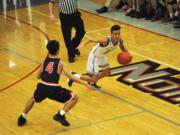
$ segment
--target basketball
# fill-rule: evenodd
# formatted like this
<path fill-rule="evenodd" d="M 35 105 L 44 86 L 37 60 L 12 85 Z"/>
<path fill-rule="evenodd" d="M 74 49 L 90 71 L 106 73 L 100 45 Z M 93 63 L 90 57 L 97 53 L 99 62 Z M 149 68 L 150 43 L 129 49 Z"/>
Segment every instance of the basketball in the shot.
<path fill-rule="evenodd" d="M 119 53 L 117 57 L 117 62 L 118 60 L 119 64 L 126 65 L 124 64 L 129 64 L 131 62 L 131 58 L 128 52 L 123 52 Z"/>

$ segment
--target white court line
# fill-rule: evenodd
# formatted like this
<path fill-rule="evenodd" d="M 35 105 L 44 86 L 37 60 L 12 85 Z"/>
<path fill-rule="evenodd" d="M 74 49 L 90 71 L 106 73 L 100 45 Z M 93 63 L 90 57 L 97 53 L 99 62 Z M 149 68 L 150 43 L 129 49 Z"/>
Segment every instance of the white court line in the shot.
<path fill-rule="evenodd" d="M 133 54 L 167 66 L 177 70 L 180 71 L 180 68 L 177 67 L 167 63 L 152 58 L 135 52 L 130 50 L 130 51 Z M 93 37 L 89 36 L 86 35 L 87 38 L 93 38 Z M 101 34 L 103 37 L 104 35 Z M 100 33 L 99 33 L 100 34 Z"/>
<path fill-rule="evenodd" d="M 85 36 L 85 37 L 89 38 L 89 39 L 93 37 L 87 35 L 86 33 Z"/>
<path fill-rule="evenodd" d="M 156 62 L 167 66 L 177 70 L 180 71 L 180 68 L 177 67 L 164 62 L 157 60 L 147 56 L 143 55 L 140 54 L 133 51 L 130 51 L 131 53 L 136 55 L 150 60 Z"/>
<path fill-rule="evenodd" d="M 150 57 L 137 53 L 133 51 L 130 51 L 131 53 L 136 55 L 150 60 L 156 62 L 167 66 L 180 71 L 180 68 L 177 67 L 164 62 L 157 60 L 154 59 Z M 97 30 L 86 32 L 87 34 L 84 36 L 88 38 L 93 38 L 93 37 L 86 35 L 89 33 L 93 33 L 104 30 L 109 29 L 109 27 L 107 28 L 106 26 L 105 28 Z M 44 16 L 49 18 L 49 16 L 36 10 L 32 10 L 32 12 L 34 12 L 38 14 L 40 14 Z M 102 35 L 103 37 L 105 36 L 100 33 L 98 33 L 98 35 Z"/>
<path fill-rule="evenodd" d="M 109 29 L 109 27 L 107 27 L 105 28 L 92 31 L 85 32 L 88 33 L 86 34 L 98 32 L 100 31 Z M 97 34 L 98 33 L 96 33 L 96 34 Z"/>

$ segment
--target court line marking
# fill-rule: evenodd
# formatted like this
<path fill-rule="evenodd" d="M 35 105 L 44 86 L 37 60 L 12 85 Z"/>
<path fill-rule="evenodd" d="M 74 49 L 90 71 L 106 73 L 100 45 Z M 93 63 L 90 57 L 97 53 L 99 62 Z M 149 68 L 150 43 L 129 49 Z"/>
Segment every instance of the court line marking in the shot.
<path fill-rule="evenodd" d="M 17 53 L 17 52 L 10 50 L 6 48 L 2 49 L 1 51 L 5 50 L 3 51 L 9 51 L 9 52 L 14 54 L 20 57 L 32 62 L 36 64 L 38 64 L 38 66 L 29 73 L 15 82 L 9 85 L 4 87 L 5 88 L 0 89 L 0 92 L 7 89 L 12 86 L 20 82 L 25 79 L 33 73 L 40 67 L 40 63 L 36 61 L 34 61 L 34 60 L 29 58 Z"/>
<path fill-rule="evenodd" d="M 122 101 L 133 106 L 142 110 L 144 111 L 142 112 L 147 112 L 162 119 L 174 124 L 178 126 L 179 126 L 179 124 L 173 121 L 162 116 L 155 113 L 144 108 L 132 103 L 121 98 L 113 95 L 114 94 L 109 93 L 104 90 L 101 90 L 99 91 L 107 95 Z M 11 50 L 9 50 L 6 48 L 3 49 L 6 50 L 7 50 L 17 55 L 26 59 L 35 63 L 40 64 L 38 63 L 33 60 L 26 57 L 15 52 Z M 82 127 L 86 127 L 84 126 L 79 126 Z M 86 125 L 87 126 L 90 124 Z"/>
<path fill-rule="evenodd" d="M 163 62 L 159 60 L 154 59 L 150 57 L 137 53 L 133 51 L 129 51 L 132 53 L 136 55 L 150 60 L 158 63 L 172 68 L 177 70 L 180 71 L 180 68 L 177 67 L 172 65 L 165 62 Z"/>
<path fill-rule="evenodd" d="M 14 82 L 11 84 L 10 84 L 7 86 L 3 88 L 0 88 L 0 92 L 1 92 L 13 86 L 22 81 L 28 77 L 32 74 L 37 70 L 40 68 L 40 64 L 36 67 L 29 73 L 18 80 Z M 19 19 L 20 22 L 31 27 L 35 29 L 39 32 L 44 35 L 47 41 L 49 41 L 50 40 L 47 34 L 39 28 L 38 27 L 33 25 L 29 23 Z M 16 20 L 16 18 L 12 16 L 10 16 L 6 14 L 6 17 L 12 20 Z M 4 13 L 0 12 L 0 15 L 4 16 Z"/>
<path fill-rule="evenodd" d="M 148 30 L 147 30 L 143 28 L 138 27 L 124 22 L 119 21 L 106 17 L 98 15 L 94 13 L 92 13 L 88 11 L 81 9 L 80 10 L 82 11 L 96 16 L 101 17 L 105 19 L 107 19 L 111 21 L 116 21 L 114 22 L 122 23 L 124 25 L 131 26 L 131 27 L 139 29 L 144 31 L 158 35 L 164 37 L 172 39 L 178 41 L 180 41 L 180 40 L 172 37 L 168 36 L 158 33 Z M 49 16 L 44 13 L 41 13 L 41 12 L 34 9 L 32 9 L 32 13 L 33 11 L 35 13 L 43 16 L 49 18 Z M 58 26 L 60 24 L 59 21 L 60 20 L 56 18 L 55 21 L 56 19 L 55 24 L 58 22 Z M 92 31 L 93 32 L 90 31 L 85 33 L 88 33 L 86 34 L 91 33 L 95 33 Z M 96 30 L 94 31 L 98 31 L 100 30 Z"/>
<path fill-rule="evenodd" d="M 50 16 L 46 14 L 41 12 L 41 11 L 38 11 L 37 9 L 31 9 L 31 12 L 38 14 L 41 16 L 48 18 L 49 21 L 50 21 Z M 55 20 L 53 22 L 55 22 L 55 24 L 60 26 L 60 23 L 59 24 L 60 20 L 59 20 L 59 16 L 57 15 L 57 17 L 55 16 Z M 38 6 L 38 5 L 37 5 Z M 55 14 L 54 14 L 55 15 Z"/>
<path fill-rule="evenodd" d="M 172 68 L 177 70 L 180 71 L 180 68 L 172 65 L 165 62 L 163 62 L 159 60 L 154 59 L 150 57 L 137 53 L 134 51 L 130 51 L 132 50 L 128 49 L 132 54 L 142 57 L 146 59 L 149 59 L 150 60 L 158 63 Z M 88 38 L 92 38 L 94 37 L 88 36 L 86 37 Z M 99 34 L 103 36 L 105 36 L 100 33 Z M 131 46 L 133 45 L 128 45 Z M 95 34 L 96 34 L 96 33 L 95 32 Z"/>
<path fill-rule="evenodd" d="M 34 60 L 25 56 L 18 53 L 10 49 L 6 48 L 4 48 L 5 51 L 9 51 L 9 52 L 14 54 L 20 57 L 30 61 L 37 64 L 40 64 L 40 62 Z"/>
<path fill-rule="evenodd" d="M 35 13 L 45 17 L 48 18 L 49 18 L 49 22 L 50 20 L 50 19 L 49 15 L 46 14 L 39 11 L 35 9 L 30 10 Z M 86 34 L 93 33 L 100 31 L 109 29 L 109 27 L 104 27 L 106 28 L 95 30 L 91 30 L 87 28 L 84 29 L 88 30 L 86 33 Z M 57 18 L 59 19 L 55 18 L 55 21 L 51 22 L 53 23 L 59 26 L 60 26 L 60 22 L 59 18 Z M 76 32 L 74 30 L 71 31 Z"/>
<path fill-rule="evenodd" d="M 177 123 L 173 121 L 162 116 L 150 111 L 146 109 L 144 109 L 144 108 L 134 104 L 119 97 L 113 95 L 104 91 L 101 92 L 108 94 L 106 95 L 108 95 L 120 100 L 125 102 L 135 107 L 143 110 L 150 113 L 150 114 L 154 114 L 153 115 L 158 117 L 169 122 L 174 124 L 178 126 L 180 125 L 180 124 Z M 139 54 L 132 51 L 131 52 L 144 58 L 147 58 L 153 61 L 158 62 L 152 58 L 145 56 Z M 159 64 L 161 64 L 165 62 L 157 61 L 162 63 Z M 175 67 L 177 71 L 177 69 L 180 70 L 180 69 L 176 67 Z M 166 66 L 170 64 L 168 64 L 164 63 L 166 64 Z M 169 65 L 172 67 L 173 67 L 175 66 Z M 89 37 L 93 38 L 90 36 L 89 36 Z"/>
<path fill-rule="evenodd" d="M 164 62 L 157 60 L 154 59 L 150 57 L 140 54 L 130 50 L 130 52 L 138 56 L 148 59 L 153 61 L 167 66 L 175 69 L 180 71 L 180 68 L 177 67 L 172 65 L 165 62 Z M 151 33 L 166 37 L 166 38 L 175 39 L 164 35 L 161 35 L 161 34 L 150 31 L 143 29 L 141 30 L 144 30 Z M 92 33 L 96 32 L 101 31 L 101 28 L 100 30 L 96 30 L 91 32 L 91 31 L 85 33 L 89 34 L 87 33 Z M 113 21 L 120 22 L 106 17 L 100 16 L 98 17 L 102 17 L 110 20 Z M 83 11 L 94 15 L 99 16 L 97 15 L 92 13 L 84 10 L 81 11 Z M 86 35 L 85 36 L 89 38 L 93 38 L 93 37 Z M 106 27 L 104 28 L 102 28 L 102 30 L 105 30 L 108 28 Z M 130 26 L 140 29 L 142 29 L 131 25 Z M 102 35 L 103 37 L 105 36 L 100 33 L 99 32 L 98 35 Z M 121 22 L 120 23 L 126 24 L 124 25 L 128 25 L 130 24 L 128 24 Z M 96 34 L 98 33 L 96 33 L 94 33 Z M 175 40 L 177 40 L 176 38 Z M 130 46 L 132 46 L 131 44 Z"/>
<path fill-rule="evenodd" d="M 101 120 L 94 122 L 90 123 L 92 122 L 86 124 L 71 128 L 68 129 L 64 131 L 57 130 L 53 132 L 47 134 L 49 135 L 53 135 L 65 132 L 68 132 L 69 131 L 78 129 L 91 126 L 106 122 L 112 121 L 117 119 L 121 119 L 136 115 L 144 113 L 146 111 L 141 111 L 139 112 L 131 113 L 123 115 L 118 116 L 103 120 Z"/>
<path fill-rule="evenodd" d="M 106 95 L 111 96 L 111 97 L 124 102 L 132 106 L 140 109 L 153 115 L 164 120 L 177 126 L 180 126 L 180 124 L 176 122 L 174 122 L 174 121 L 164 117 L 149 110 L 135 104 L 131 102 L 119 97 L 112 94 L 102 89 L 98 91 L 100 91 L 100 92 L 105 94 Z"/>
<path fill-rule="evenodd" d="M 161 36 L 172 39 L 178 41 L 180 41 L 180 40 L 175 38 L 171 37 L 158 33 L 148 30 L 135 26 L 130 24 L 115 20 L 115 19 L 110 18 L 98 15 L 94 13 L 92 13 L 88 11 L 81 9 L 83 11 L 87 13 L 92 14 L 96 16 L 97 16 L 107 19 L 111 21 L 113 21 L 124 24 L 128 26 L 129 26 L 139 29 L 144 30 L 144 31 L 159 35 L 160 36 Z M 157 60 L 154 59 L 150 57 L 137 53 L 133 51 L 129 51 L 132 53 L 136 55 L 150 60 L 156 62 L 167 66 L 177 70 L 180 71 L 180 68 L 177 67 L 172 65 L 165 62 L 164 62 Z M 100 33 L 97 35 L 101 34 L 103 36 L 105 36 Z M 92 38 L 93 37 L 87 36 L 88 37 Z"/>
<path fill-rule="evenodd" d="M 92 33 L 93 33 L 105 30 L 109 30 L 109 27 L 106 27 L 101 29 L 95 30 L 89 30 L 87 33 L 86 31 L 87 34 Z"/>
<path fill-rule="evenodd" d="M 0 91 L 2 91 L 12 86 L 28 77 L 30 75 L 37 70 L 40 66 L 40 65 L 37 67 L 31 72 L 26 76 L 22 78 L 14 83 L 3 89 L 0 89 Z M 173 121 L 163 117 L 155 113 L 145 109 L 145 110 L 150 113 L 160 118 L 170 122 L 178 126 L 179 126 L 179 124 Z M 31 26 L 36 29 L 42 33 L 44 34 L 47 39 L 48 41 L 49 39 L 49 38 L 46 33 L 42 31 L 37 27 L 30 24 L 24 21 L 20 20 L 19 21 L 23 23 Z M 120 98 L 113 95 L 115 97 L 118 99 L 118 98 L 122 100 L 123 101 L 125 101 L 129 104 L 131 104 L 138 107 L 142 108 L 144 111 L 144 108 L 141 107 L 130 102 Z M 15 18 L 11 16 L 7 15 L 8 18 L 9 16 L 9 18 L 14 20 Z M 160 34 L 160 35 L 165 37 L 167 36 L 165 36 Z M 110 19 L 111 20 L 115 21 L 116 20 Z M 173 39 L 174 38 L 168 37 L 169 38 Z M 0 14 L 3 15 L 1 12 Z M 157 34 L 159 35 L 158 33 L 154 33 Z M 150 32 L 152 31 L 147 31 Z M 86 10 L 85 12 L 87 12 Z M 126 25 L 128 25 L 127 23 Z M 132 27 L 134 27 L 133 25 Z M 138 28 L 137 26 L 136 28 Z M 141 29 L 140 27 L 139 29 Z M 151 32 L 153 33 L 155 32 Z M 175 40 L 177 40 L 176 38 Z"/>

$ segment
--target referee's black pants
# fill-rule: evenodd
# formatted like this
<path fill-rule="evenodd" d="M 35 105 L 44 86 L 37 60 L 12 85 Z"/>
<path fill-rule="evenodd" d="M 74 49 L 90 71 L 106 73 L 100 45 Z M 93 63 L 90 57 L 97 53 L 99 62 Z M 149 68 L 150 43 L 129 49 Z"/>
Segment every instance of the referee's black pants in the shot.
<path fill-rule="evenodd" d="M 69 58 L 73 58 L 75 57 L 75 53 L 76 49 L 80 43 L 85 34 L 84 24 L 82 18 L 81 20 L 81 16 L 80 12 L 77 12 L 69 15 L 60 13 L 59 16 L 60 16 L 61 28 L 63 35 L 66 47 L 68 52 L 68 56 Z M 76 29 L 75 37 L 72 38 L 71 35 L 71 31 L 73 27 Z"/>

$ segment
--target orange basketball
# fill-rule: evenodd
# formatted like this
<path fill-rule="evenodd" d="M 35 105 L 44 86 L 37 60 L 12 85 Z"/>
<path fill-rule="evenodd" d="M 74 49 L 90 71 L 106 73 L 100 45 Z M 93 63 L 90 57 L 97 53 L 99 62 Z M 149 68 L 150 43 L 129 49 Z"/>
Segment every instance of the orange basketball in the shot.
<path fill-rule="evenodd" d="M 130 63 L 131 62 L 131 58 L 128 52 L 122 52 L 118 54 L 117 59 L 117 60 L 119 63 L 120 64 L 124 65 Z"/>

